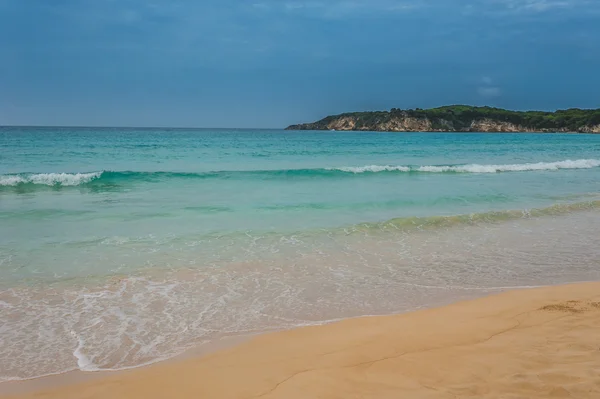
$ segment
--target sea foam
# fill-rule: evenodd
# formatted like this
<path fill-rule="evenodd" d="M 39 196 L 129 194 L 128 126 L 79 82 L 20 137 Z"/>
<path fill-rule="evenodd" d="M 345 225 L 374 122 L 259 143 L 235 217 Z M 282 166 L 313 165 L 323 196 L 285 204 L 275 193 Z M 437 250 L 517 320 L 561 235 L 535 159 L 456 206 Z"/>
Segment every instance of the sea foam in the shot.
<path fill-rule="evenodd" d="M 374 173 L 387 171 L 388 172 L 396 171 L 403 172 L 407 172 L 411 171 L 411 168 L 406 166 L 394 166 L 386 165 L 388 166 L 374 165 L 367 165 L 369 166 L 355 167 L 351 167 L 331 168 L 328 170 L 336 170 L 344 172 L 354 173 L 356 174 L 369 172 Z"/>
<path fill-rule="evenodd" d="M 98 368 L 87 355 L 83 353 L 82 349 L 83 349 L 85 345 L 85 341 L 80 337 L 73 331 L 71 331 L 71 335 L 79 342 L 76 348 L 73 353 L 73 356 L 77 359 L 77 363 L 78 367 L 81 371 L 98 371 Z"/>
<path fill-rule="evenodd" d="M 538 171 L 548 171 L 564 169 L 588 169 L 600 166 L 600 160 L 594 159 L 581 159 L 579 160 L 566 160 L 562 161 L 514 164 L 474 164 L 452 165 L 380 165 L 350 166 L 309 169 L 230 171 L 218 171 L 194 173 L 190 172 L 181 173 L 175 172 L 118 172 L 106 171 L 86 173 L 37 173 L 6 175 L 0 175 L 0 187 L 15 187 L 28 184 L 43 186 L 80 186 L 101 179 L 105 181 L 118 181 L 124 184 L 128 181 L 137 181 L 156 182 L 157 180 L 178 179 L 185 179 L 228 178 L 236 177 L 240 179 L 272 177 L 273 178 L 281 177 L 286 178 L 308 176 L 325 176 L 334 177 L 339 173 L 355 174 L 392 173 L 488 173 Z"/>
<path fill-rule="evenodd" d="M 89 182 L 100 177 L 103 172 L 94 172 L 90 173 L 47 173 L 31 174 L 9 175 L 0 175 L 0 186 L 16 186 L 22 184 L 32 184 L 52 186 L 56 185 L 67 186 L 75 186 Z"/>
<path fill-rule="evenodd" d="M 569 160 L 554 162 L 546 162 L 497 165 L 492 164 L 442 165 L 418 166 L 371 165 L 359 167 L 349 167 L 331 168 L 328 170 L 335 170 L 343 172 L 358 174 L 363 173 L 391 172 L 395 171 L 402 172 L 446 173 L 493 173 L 506 172 L 555 170 L 566 169 L 586 169 L 600 167 L 600 160 L 592 159 L 582 159 L 580 160 Z"/>

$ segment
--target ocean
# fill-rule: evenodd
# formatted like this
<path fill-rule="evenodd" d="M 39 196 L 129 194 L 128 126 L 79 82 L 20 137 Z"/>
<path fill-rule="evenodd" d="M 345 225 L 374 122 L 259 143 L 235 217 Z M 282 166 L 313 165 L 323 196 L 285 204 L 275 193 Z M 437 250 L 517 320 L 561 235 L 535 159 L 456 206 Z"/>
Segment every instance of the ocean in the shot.
<path fill-rule="evenodd" d="M 228 337 L 323 323 L 350 317 L 390 314 L 444 304 L 510 289 L 600 279 L 600 135 L 554 134 L 311 132 L 272 130 L 237 130 L 4 127 L 0 129 L 0 381 L 19 380 L 77 370 L 90 371 L 127 369 L 170 358 L 201 344 Z"/>

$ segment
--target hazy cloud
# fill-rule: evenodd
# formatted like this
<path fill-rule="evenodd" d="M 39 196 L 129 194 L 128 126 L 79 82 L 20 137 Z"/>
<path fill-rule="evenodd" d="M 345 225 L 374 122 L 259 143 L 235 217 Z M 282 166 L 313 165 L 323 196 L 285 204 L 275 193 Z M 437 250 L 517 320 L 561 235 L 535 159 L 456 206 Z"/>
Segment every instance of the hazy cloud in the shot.
<path fill-rule="evenodd" d="M 598 13 L 600 0 L 157 0 L 0 0 L 0 44 L 4 57 L 0 65 L 0 106 L 7 123 L 42 123 L 51 119 L 67 124 L 97 120 L 107 124 L 143 124 L 147 117 L 164 124 L 282 126 L 292 117 L 308 120 L 347 110 L 426 107 L 452 103 L 492 104 L 513 108 L 539 108 L 598 107 L 598 95 L 594 83 L 600 66 Z M 16 106 L 7 112 L 6 103 Z"/>
<path fill-rule="evenodd" d="M 493 78 L 489 76 L 482 76 L 479 80 L 479 85 L 477 88 L 477 93 L 482 97 L 488 98 L 499 97 L 502 93 L 501 88 L 494 84 Z"/>
<path fill-rule="evenodd" d="M 597 1 L 583 0 L 493 0 L 493 3 L 505 7 L 510 10 L 521 12 L 542 12 L 554 9 L 583 8 L 595 5 L 597 9 L 598 3 Z"/>
<path fill-rule="evenodd" d="M 265 0 L 265 1 L 254 3 L 253 7 L 264 11 L 293 13 L 297 13 L 316 18 L 338 18 L 379 14 L 384 15 L 391 12 L 405 12 L 422 6 L 422 3 L 414 1 L 382 0 L 330 0 L 326 1 L 304 0 L 283 1 Z"/>
<path fill-rule="evenodd" d="M 501 90 L 499 87 L 495 87 L 489 86 L 491 87 L 479 87 L 477 91 L 480 96 L 485 97 L 491 98 L 492 97 L 497 97 L 501 95 Z"/>

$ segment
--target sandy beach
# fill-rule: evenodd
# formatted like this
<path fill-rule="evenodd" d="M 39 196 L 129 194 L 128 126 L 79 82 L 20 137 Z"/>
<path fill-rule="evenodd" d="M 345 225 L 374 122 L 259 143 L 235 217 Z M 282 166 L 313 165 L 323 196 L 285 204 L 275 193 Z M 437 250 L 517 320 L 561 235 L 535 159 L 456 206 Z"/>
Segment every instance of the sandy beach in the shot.
<path fill-rule="evenodd" d="M 392 316 L 357 318 L 323 326 L 303 328 L 260 336 L 234 347 L 205 356 L 163 363 L 148 367 L 109 375 L 88 381 L 58 386 L 41 391 L 6 397 L 59 399 L 78 398 L 333 398 L 592 398 L 600 398 L 600 282 L 516 291 L 439 308 Z"/>

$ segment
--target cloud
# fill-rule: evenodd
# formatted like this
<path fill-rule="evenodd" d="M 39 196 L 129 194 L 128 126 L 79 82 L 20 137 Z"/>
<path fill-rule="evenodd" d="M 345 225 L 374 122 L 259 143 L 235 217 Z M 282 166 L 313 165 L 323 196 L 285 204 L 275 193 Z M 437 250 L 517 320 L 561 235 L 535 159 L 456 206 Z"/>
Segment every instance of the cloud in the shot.
<path fill-rule="evenodd" d="M 456 11 L 449 7 L 451 2 L 453 7 L 462 15 L 471 17 L 475 16 L 497 18 L 513 22 L 518 21 L 521 17 L 532 18 L 549 18 L 564 19 L 566 13 L 575 17 L 584 14 L 596 14 L 600 13 L 600 1 L 596 0 L 454 0 L 445 4 L 437 0 L 429 4 L 430 8 L 438 10 L 444 9 L 450 15 Z"/>
<path fill-rule="evenodd" d="M 477 89 L 477 91 L 480 96 L 489 98 L 496 97 L 500 96 L 502 93 L 500 88 L 492 86 L 488 87 L 484 87 L 482 86 Z"/>
<path fill-rule="evenodd" d="M 39 123 L 54 118 L 51 108 L 56 104 L 65 110 L 61 120 L 72 123 L 113 113 L 123 119 L 102 118 L 109 124 L 135 120 L 135 115 L 149 115 L 162 123 L 182 123 L 178 115 L 193 123 L 207 124 L 234 111 L 238 120 L 253 121 L 254 113 L 267 122 L 288 117 L 312 119 L 315 115 L 352 109 L 429 106 L 441 103 L 479 102 L 520 107 L 598 106 L 593 84 L 600 62 L 599 0 L 111 0 L 0 0 L 0 45 L 4 56 L 0 66 L 0 110 L 5 118 Z M 31 108 L 31 112 L 2 108 L 2 103 Z"/>
<path fill-rule="evenodd" d="M 498 97 L 502 94 L 502 90 L 496 85 L 494 85 L 494 81 L 492 77 L 488 76 L 482 76 L 479 80 L 479 85 L 477 88 L 477 92 L 480 96 L 488 98 Z"/>
<path fill-rule="evenodd" d="M 289 14 L 297 14 L 315 18 L 331 19 L 347 17 L 362 17 L 370 15 L 388 15 L 385 13 L 393 13 L 404 12 L 421 7 L 421 3 L 414 1 L 382 0 L 330 0 L 326 1 L 314 0 L 291 0 L 287 1 L 266 0 L 252 4 L 253 8 L 274 13 L 279 12 L 283 12 Z"/>
<path fill-rule="evenodd" d="M 523 12 L 536 13 L 548 11 L 555 9 L 567 9 L 588 7 L 596 5 L 598 3 L 587 0 L 493 0 L 492 4 L 494 4 L 515 12 Z"/>

